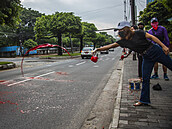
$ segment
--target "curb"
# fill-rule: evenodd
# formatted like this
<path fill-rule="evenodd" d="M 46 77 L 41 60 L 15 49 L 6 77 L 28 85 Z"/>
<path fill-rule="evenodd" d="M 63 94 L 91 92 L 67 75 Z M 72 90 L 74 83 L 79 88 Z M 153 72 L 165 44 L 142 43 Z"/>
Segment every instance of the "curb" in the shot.
<path fill-rule="evenodd" d="M 15 63 L 12 63 L 8 64 L 0 65 L 0 70 L 2 70 L 14 68 L 16 67 L 16 64 Z"/>
<path fill-rule="evenodd" d="M 124 61 L 123 61 L 121 70 L 120 81 L 117 93 L 116 101 L 114 105 L 114 110 L 113 117 L 111 118 L 113 118 L 111 123 L 109 127 L 109 129 L 117 129 L 119 121 L 120 111 L 121 96 L 122 92 L 122 85 L 123 73 L 124 65 Z"/>

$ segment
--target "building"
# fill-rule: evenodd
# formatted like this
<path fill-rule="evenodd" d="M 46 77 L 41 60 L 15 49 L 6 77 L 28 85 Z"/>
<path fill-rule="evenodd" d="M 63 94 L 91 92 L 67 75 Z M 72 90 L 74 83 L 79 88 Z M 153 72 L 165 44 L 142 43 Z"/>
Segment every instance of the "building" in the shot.
<path fill-rule="evenodd" d="M 0 57 L 15 57 L 20 55 L 20 46 L 12 46 L 8 47 L 0 47 Z M 35 51 L 32 51 L 28 54 L 37 54 L 37 53 L 36 49 Z M 27 49 L 23 49 L 25 48 L 22 49 L 24 54 L 25 52 L 26 54 Z"/>
<path fill-rule="evenodd" d="M 150 3 L 151 2 L 156 1 L 154 0 L 146 0 L 146 4 Z"/>

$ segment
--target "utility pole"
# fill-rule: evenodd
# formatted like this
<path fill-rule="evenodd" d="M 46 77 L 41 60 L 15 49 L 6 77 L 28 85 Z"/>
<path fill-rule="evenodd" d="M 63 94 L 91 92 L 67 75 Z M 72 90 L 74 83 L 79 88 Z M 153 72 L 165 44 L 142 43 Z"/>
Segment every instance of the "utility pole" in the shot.
<path fill-rule="evenodd" d="M 127 21 L 126 10 L 126 0 L 124 0 L 124 20 Z"/>
<path fill-rule="evenodd" d="M 135 0 L 130 0 L 131 10 L 131 17 L 132 25 L 136 25 L 135 22 Z M 133 60 L 136 60 L 136 52 L 134 52 L 133 55 Z"/>
<path fill-rule="evenodd" d="M 131 10 L 131 17 L 132 25 L 135 25 L 135 0 L 130 0 Z"/>

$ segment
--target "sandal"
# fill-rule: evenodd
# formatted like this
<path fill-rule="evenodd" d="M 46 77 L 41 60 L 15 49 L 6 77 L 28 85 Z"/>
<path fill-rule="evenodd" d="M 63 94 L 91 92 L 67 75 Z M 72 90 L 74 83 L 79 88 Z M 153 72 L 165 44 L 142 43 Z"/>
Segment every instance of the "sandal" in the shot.
<path fill-rule="evenodd" d="M 134 106 L 140 106 L 147 105 L 149 104 L 140 103 L 142 102 L 138 102 L 133 105 Z"/>

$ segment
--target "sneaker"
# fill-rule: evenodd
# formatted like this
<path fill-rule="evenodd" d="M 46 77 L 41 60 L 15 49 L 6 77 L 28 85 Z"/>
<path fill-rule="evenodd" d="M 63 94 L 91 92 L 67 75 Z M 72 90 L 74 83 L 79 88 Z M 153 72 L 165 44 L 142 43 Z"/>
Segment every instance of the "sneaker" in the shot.
<path fill-rule="evenodd" d="M 164 77 L 165 81 L 169 81 L 169 79 L 167 75 L 165 73 Z"/>
<path fill-rule="evenodd" d="M 156 74 L 155 74 L 149 79 L 159 79 L 159 76 Z"/>

